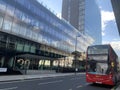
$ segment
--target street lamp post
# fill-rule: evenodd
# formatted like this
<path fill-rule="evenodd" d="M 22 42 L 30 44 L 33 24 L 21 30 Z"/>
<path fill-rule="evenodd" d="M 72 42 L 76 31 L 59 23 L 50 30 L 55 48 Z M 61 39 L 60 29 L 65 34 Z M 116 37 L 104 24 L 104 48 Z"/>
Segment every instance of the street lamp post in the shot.
<path fill-rule="evenodd" d="M 80 36 L 76 36 L 75 43 L 75 76 L 77 71 L 76 63 L 77 59 L 76 61 L 77 57 L 77 38 L 81 36 L 79 35 Z"/>

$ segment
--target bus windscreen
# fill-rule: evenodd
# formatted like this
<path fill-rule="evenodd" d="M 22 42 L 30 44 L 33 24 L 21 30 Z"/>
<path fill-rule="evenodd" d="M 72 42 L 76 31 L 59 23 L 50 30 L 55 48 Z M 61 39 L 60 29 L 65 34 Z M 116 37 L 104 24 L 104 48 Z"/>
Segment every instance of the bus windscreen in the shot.
<path fill-rule="evenodd" d="M 96 59 L 94 58 L 94 56 L 92 56 L 93 57 L 93 59 L 88 59 L 87 64 L 88 66 L 87 67 L 88 67 L 88 72 L 93 73 L 95 74 L 96 73 L 96 74 L 107 74 L 108 72 L 107 70 L 108 70 L 108 63 L 107 63 L 107 59 L 105 60 L 105 57 L 104 60 L 101 60 L 99 59 L 98 58 Z M 100 58 L 100 56 L 98 56 Z M 102 56 L 102 57 L 104 57 Z M 95 57 L 96 57 L 96 56 Z"/>
<path fill-rule="evenodd" d="M 92 55 L 97 54 L 108 54 L 108 47 L 102 46 L 96 46 L 98 47 L 92 46 L 94 47 L 89 47 L 88 50 L 89 51 L 86 53 L 90 54 L 94 54 Z"/>

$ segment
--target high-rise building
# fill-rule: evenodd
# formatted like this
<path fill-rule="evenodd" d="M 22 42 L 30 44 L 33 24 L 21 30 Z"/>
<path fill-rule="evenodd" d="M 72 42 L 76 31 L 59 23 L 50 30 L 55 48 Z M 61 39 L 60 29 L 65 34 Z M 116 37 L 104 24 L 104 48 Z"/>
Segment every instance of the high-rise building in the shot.
<path fill-rule="evenodd" d="M 112 5 L 115 17 L 118 29 L 119 35 L 120 33 L 120 0 L 111 0 Z"/>
<path fill-rule="evenodd" d="M 92 44 L 100 44 L 102 43 L 101 28 L 101 16 L 99 8 L 96 2 L 96 0 L 63 0 L 62 7 L 62 17 L 68 21 L 69 21 L 70 25 L 71 24 L 82 33 L 90 35 L 94 40 L 94 43 Z"/>

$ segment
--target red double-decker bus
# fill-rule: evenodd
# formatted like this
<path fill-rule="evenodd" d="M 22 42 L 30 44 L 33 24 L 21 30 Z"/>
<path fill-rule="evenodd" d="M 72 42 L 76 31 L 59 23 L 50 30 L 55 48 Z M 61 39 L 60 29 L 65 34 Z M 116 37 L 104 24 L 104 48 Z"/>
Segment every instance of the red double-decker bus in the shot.
<path fill-rule="evenodd" d="M 111 46 L 112 45 L 95 45 L 93 46 L 89 46 L 87 50 L 86 68 L 86 81 L 89 83 L 98 83 L 100 84 L 115 85 L 120 79 L 119 66 L 118 57 L 117 55 Z"/>

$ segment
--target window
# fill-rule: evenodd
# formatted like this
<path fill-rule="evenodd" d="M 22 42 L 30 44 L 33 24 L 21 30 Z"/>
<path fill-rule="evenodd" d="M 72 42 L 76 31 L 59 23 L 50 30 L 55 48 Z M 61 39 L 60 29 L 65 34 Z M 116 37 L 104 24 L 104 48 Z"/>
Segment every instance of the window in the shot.
<path fill-rule="evenodd" d="M 44 30 L 42 29 L 46 28 L 44 27 L 45 25 L 44 24 L 40 22 L 39 25 L 40 29 Z"/>
<path fill-rule="evenodd" d="M 19 32 L 19 27 L 20 27 L 17 23 L 13 23 L 12 32 L 16 34 L 20 33 Z"/>
<path fill-rule="evenodd" d="M 5 41 L 6 43 L 7 37 L 4 35 L 0 34 L 0 41 Z"/>
<path fill-rule="evenodd" d="M 11 29 L 11 27 L 12 23 L 10 19 L 9 21 L 6 17 L 3 24 L 3 30 L 4 30 L 10 31 Z"/>
<path fill-rule="evenodd" d="M 26 37 L 31 38 L 32 38 L 32 31 L 28 29 L 26 29 Z"/>
<path fill-rule="evenodd" d="M 21 21 L 22 17 L 22 12 L 16 9 L 15 14 L 16 18 L 20 19 Z M 18 0 L 18 1 L 19 1 L 20 0 Z"/>
<path fill-rule="evenodd" d="M 32 38 L 35 40 L 37 40 L 38 34 L 36 32 L 32 31 Z"/>
<path fill-rule="evenodd" d="M 92 55 L 97 54 L 108 54 L 108 47 L 106 46 L 92 46 L 94 47 L 89 47 L 88 50 L 88 54 L 94 54 Z"/>
<path fill-rule="evenodd" d="M 15 8 L 9 5 L 7 5 L 7 9 L 6 13 L 12 16 L 14 15 L 14 12 Z"/>
<path fill-rule="evenodd" d="M 6 7 L 6 4 L 2 1 L 4 0 L 0 0 L 0 12 L 3 11 L 5 11 Z"/>
<path fill-rule="evenodd" d="M 24 1 L 26 0 L 15 0 L 22 5 L 24 5 Z"/>
<path fill-rule="evenodd" d="M 28 17 L 28 15 L 24 13 L 23 14 L 21 18 L 21 20 L 27 23 L 30 23 L 30 17 Z"/>
<path fill-rule="evenodd" d="M 29 0 L 24 0 L 24 6 L 29 9 L 30 8 L 30 4 Z M 32 9 L 33 9 L 33 8 L 32 7 Z"/>
<path fill-rule="evenodd" d="M 2 26 L 3 20 L 3 16 L 1 14 L 0 16 L 0 29 Z"/>
<path fill-rule="evenodd" d="M 40 33 L 38 36 L 38 41 L 41 42 L 42 42 L 42 35 Z"/>
<path fill-rule="evenodd" d="M 22 25 L 20 27 L 19 34 L 22 34 L 20 35 L 25 36 L 26 32 L 26 27 Z"/>

